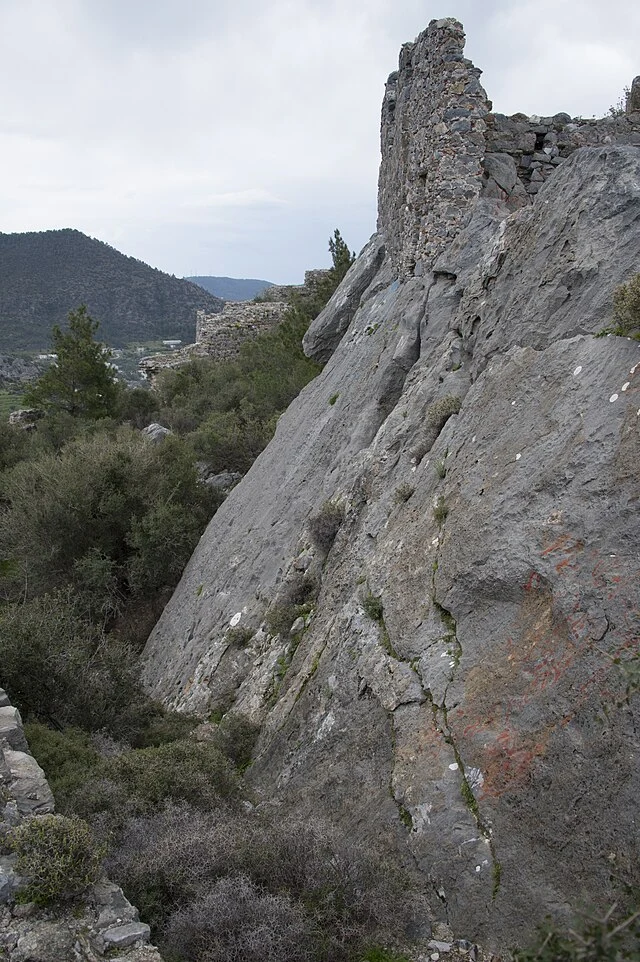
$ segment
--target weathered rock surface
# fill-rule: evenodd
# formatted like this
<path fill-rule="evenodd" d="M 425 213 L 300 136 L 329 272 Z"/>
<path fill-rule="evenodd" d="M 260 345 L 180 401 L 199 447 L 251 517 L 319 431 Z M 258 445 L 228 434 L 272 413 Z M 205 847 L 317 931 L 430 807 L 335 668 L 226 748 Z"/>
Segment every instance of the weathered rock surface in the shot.
<path fill-rule="evenodd" d="M 363 294 L 377 273 L 384 257 L 384 247 L 378 235 L 374 235 L 350 269 L 344 280 L 321 313 L 311 324 L 303 340 L 305 352 L 308 356 L 319 362 L 326 362 L 333 352 L 347 329 L 360 303 Z"/>
<path fill-rule="evenodd" d="M 383 840 L 421 874 L 434 921 L 448 922 L 455 936 L 503 949 L 526 939 L 547 914 L 566 920 L 584 901 L 605 907 L 618 899 L 625 883 L 638 885 L 638 692 L 634 679 L 640 633 L 640 479 L 640 344 L 622 337 L 593 338 L 611 319 L 612 293 L 640 265 L 640 149 L 607 145 L 573 150 L 521 207 L 513 202 L 513 166 L 492 159 L 486 168 L 503 193 L 482 190 L 482 154 L 462 152 L 477 173 L 454 216 L 399 229 L 389 211 L 400 208 L 414 167 L 396 163 L 398 184 L 384 173 L 381 222 L 386 255 L 360 296 L 358 308 L 324 369 L 281 418 L 274 439 L 213 518 L 144 652 L 148 688 L 173 708 L 201 711 L 230 707 L 263 723 L 250 778 L 259 800 L 329 816 L 351 834 Z M 404 56 L 393 89 L 405 92 L 404 116 L 467 119 L 464 115 L 444 117 L 440 84 L 418 83 L 423 58 L 459 65 L 460 32 L 454 22 L 439 21 Z M 265 612 L 302 592 L 314 600 L 314 615 L 299 635 L 269 633 Z M 341 326 L 328 309 L 307 336 L 309 345 L 334 346 Z M 329 500 L 345 514 L 333 542 L 319 521 L 330 516 Z M 462 94 L 485 98 L 467 61 Z M 239 650 L 230 631 L 248 627 L 252 640 Z M 417 96 L 437 101 L 411 105 Z M 344 296 L 357 269 L 344 280 Z"/>
<path fill-rule="evenodd" d="M 633 79 L 626 105 L 626 114 L 629 115 L 640 111 L 640 76 Z"/>

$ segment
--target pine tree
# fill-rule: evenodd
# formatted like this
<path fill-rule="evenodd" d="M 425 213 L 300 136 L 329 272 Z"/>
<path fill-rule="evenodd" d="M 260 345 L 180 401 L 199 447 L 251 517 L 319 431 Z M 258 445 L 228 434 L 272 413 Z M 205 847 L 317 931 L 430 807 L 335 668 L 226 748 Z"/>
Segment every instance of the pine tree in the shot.
<path fill-rule="evenodd" d="M 111 351 L 94 338 L 100 323 L 91 318 L 85 305 L 81 305 L 78 309 L 69 313 L 68 330 L 64 331 L 56 324 L 52 331 L 53 351 L 58 358 L 25 395 L 26 403 L 46 410 L 65 411 L 73 416 L 94 419 L 106 417 L 113 413 L 118 394 L 118 388 L 110 365 Z"/>
<path fill-rule="evenodd" d="M 332 270 L 337 287 L 355 260 L 355 253 L 350 252 L 348 247 L 342 238 L 339 230 L 335 229 L 333 237 L 329 239 L 329 250 L 331 254 L 333 263 Z"/>

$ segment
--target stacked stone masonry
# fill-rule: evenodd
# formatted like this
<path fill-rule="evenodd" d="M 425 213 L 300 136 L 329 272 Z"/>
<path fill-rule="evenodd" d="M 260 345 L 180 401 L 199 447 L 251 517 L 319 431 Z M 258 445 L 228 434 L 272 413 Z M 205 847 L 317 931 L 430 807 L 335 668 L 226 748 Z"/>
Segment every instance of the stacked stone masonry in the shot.
<path fill-rule="evenodd" d="M 203 311 L 197 311 L 196 330 L 196 343 L 167 354 L 155 355 L 141 359 L 139 367 L 151 381 L 163 370 L 177 368 L 194 359 L 205 357 L 221 361 L 230 360 L 237 356 L 243 344 L 274 329 L 282 320 L 293 296 L 304 300 L 313 296 L 328 272 L 321 269 L 305 271 L 305 279 L 303 285 L 274 285 L 263 292 L 259 299 L 251 301 L 226 301 L 221 313 L 208 314 Z"/>
<path fill-rule="evenodd" d="M 163 962 L 157 950 L 149 944 L 150 926 L 140 922 L 137 909 L 130 904 L 119 887 L 106 879 L 91 887 L 82 901 L 66 908 L 48 909 L 16 899 L 25 882 L 15 871 L 15 856 L 3 853 L 0 846 L 0 962 L 29 962 L 73 959 L 77 962 L 97 962 L 105 957 L 120 962 Z M 25 819 L 54 813 L 54 799 L 44 773 L 29 751 L 19 711 L 11 705 L 5 691 L 0 688 L 0 842 L 9 830 Z"/>
<path fill-rule="evenodd" d="M 559 165 L 577 149 L 584 146 L 640 145 L 640 77 L 633 81 L 624 114 L 599 119 L 573 119 L 563 112 L 550 117 L 495 114 L 480 81 L 481 71 L 463 56 L 465 37 L 461 23 L 449 18 L 435 21 L 412 43 L 402 46 L 398 71 L 389 76 L 383 101 L 381 138 L 382 158 L 379 183 L 379 229 L 384 235 L 396 273 L 402 277 L 422 275 L 458 233 L 478 196 L 501 198 L 513 210 L 528 204 Z"/>

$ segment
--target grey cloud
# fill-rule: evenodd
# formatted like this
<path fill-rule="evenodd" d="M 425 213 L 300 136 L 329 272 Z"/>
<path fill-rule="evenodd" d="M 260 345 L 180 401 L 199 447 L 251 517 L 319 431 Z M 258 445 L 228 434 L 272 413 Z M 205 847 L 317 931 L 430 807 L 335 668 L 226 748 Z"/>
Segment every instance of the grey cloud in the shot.
<path fill-rule="evenodd" d="M 354 248 L 362 245 L 375 225 L 379 109 L 386 75 L 395 68 L 400 44 L 411 39 L 433 18 L 453 12 L 423 0 L 262 0 L 55 0 L 0 0 L 0 80 L 5 95 L 0 137 L 5 177 L 0 189 L 0 211 L 5 231 L 72 225 L 174 273 L 223 273 L 293 280 L 319 259 L 327 260 L 326 239 L 337 225 Z M 466 24 L 469 56 L 485 71 L 484 83 L 498 111 L 604 113 L 639 69 L 634 41 L 640 33 L 640 14 L 630 1 L 541 0 L 520 2 L 459 0 L 453 13 Z"/>

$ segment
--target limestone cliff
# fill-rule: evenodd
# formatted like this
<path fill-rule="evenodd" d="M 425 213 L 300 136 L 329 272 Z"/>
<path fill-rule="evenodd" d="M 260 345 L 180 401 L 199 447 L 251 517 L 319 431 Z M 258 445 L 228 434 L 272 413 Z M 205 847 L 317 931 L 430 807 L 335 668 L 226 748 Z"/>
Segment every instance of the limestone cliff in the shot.
<path fill-rule="evenodd" d="M 306 337 L 306 351 L 329 362 L 282 417 L 273 440 L 212 520 L 144 652 L 148 688 L 170 706 L 204 713 L 215 708 L 250 714 L 264 726 L 249 778 L 260 800 L 327 814 L 351 833 L 384 839 L 421 874 L 433 919 L 448 922 L 456 935 L 502 948 L 524 940 L 547 913 L 566 920 L 583 903 L 611 904 L 637 879 L 638 720 L 637 679 L 640 593 L 639 551 L 640 344 L 620 337 L 593 338 L 611 319 L 612 290 L 640 268 L 640 113 L 582 125 L 567 118 L 505 118 L 491 112 L 475 67 L 464 59 L 462 27 L 449 19 L 435 22 L 401 54 L 400 71 L 389 80 L 384 106 L 378 230 Z"/>

